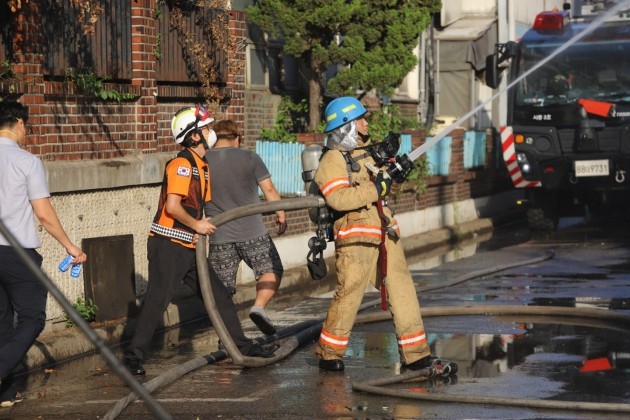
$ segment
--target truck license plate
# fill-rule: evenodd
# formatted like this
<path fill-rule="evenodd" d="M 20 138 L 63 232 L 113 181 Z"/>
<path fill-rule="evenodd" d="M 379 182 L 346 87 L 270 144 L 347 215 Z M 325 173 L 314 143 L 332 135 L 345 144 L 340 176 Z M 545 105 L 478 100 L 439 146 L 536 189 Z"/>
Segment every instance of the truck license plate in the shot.
<path fill-rule="evenodd" d="M 595 160 L 575 161 L 575 173 L 576 177 L 604 176 L 609 176 L 609 162 L 606 158 L 601 160 Z"/>

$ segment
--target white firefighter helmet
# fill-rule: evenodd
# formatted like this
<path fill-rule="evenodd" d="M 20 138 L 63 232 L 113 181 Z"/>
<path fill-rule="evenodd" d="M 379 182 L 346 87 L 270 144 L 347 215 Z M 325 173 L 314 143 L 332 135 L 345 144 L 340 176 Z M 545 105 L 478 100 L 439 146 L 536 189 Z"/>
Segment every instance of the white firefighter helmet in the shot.
<path fill-rule="evenodd" d="M 186 107 L 179 110 L 172 119 L 171 126 L 173 138 L 176 144 L 180 144 L 194 131 L 215 121 L 208 110 L 201 106 L 196 107 Z M 210 148 L 215 144 L 209 144 Z M 216 136 L 213 141 L 216 142 Z"/>

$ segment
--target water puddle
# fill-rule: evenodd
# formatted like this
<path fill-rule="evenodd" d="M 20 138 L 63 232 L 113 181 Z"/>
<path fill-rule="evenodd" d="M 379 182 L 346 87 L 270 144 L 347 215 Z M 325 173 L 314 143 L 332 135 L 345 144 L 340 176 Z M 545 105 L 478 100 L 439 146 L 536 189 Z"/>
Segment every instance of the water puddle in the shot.
<path fill-rule="evenodd" d="M 424 392 L 450 392 L 459 394 L 482 395 L 502 397 L 540 399 L 548 398 L 566 400 L 630 403 L 630 337 L 626 332 L 576 325 L 563 325 L 540 323 L 518 323 L 513 321 L 509 333 L 439 333 L 442 320 L 425 320 L 429 341 L 433 354 L 458 364 L 457 375 L 446 380 L 439 379 L 417 383 L 406 383 L 397 385 L 402 389 Z M 390 334 L 385 333 L 390 327 L 382 323 L 369 326 L 363 326 L 353 333 L 353 346 L 348 355 L 358 364 L 357 358 L 365 359 L 365 365 L 388 365 L 382 358 L 386 356 L 391 358 L 390 362 L 395 364 L 398 357 L 396 343 Z M 465 322 L 459 330 L 475 331 L 478 317 L 457 317 L 460 323 Z M 449 327 L 443 331 L 452 331 Z"/>

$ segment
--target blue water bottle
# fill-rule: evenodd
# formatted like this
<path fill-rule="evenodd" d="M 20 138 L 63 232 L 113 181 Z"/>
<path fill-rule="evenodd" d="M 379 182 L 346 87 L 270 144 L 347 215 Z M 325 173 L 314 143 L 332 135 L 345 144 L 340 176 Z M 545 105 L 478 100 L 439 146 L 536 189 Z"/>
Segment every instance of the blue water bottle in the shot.
<path fill-rule="evenodd" d="M 77 278 L 80 276 L 82 264 L 76 264 L 72 266 L 71 273 L 71 277 L 76 278 Z"/>
<path fill-rule="evenodd" d="M 58 268 L 61 272 L 63 272 L 67 271 L 71 264 L 73 259 L 73 256 L 71 255 L 66 256 L 59 265 Z"/>

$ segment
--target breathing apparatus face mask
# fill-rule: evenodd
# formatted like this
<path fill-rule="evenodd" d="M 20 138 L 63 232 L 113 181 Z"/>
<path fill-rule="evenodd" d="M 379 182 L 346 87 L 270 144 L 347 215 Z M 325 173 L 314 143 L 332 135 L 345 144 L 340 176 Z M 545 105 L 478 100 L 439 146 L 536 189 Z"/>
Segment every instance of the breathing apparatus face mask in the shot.
<path fill-rule="evenodd" d="M 330 132 L 327 138 L 327 145 L 329 148 L 343 151 L 350 151 L 354 149 L 358 146 L 358 134 L 356 126 L 356 120 L 335 129 Z"/>
<path fill-rule="evenodd" d="M 388 136 L 382 141 L 373 145 L 369 146 L 369 151 L 375 161 L 376 165 L 380 167 L 384 165 L 396 156 L 399 150 L 400 146 L 400 135 L 396 133 L 389 132 Z"/>
<path fill-rule="evenodd" d="M 326 240 L 325 240 L 318 231 L 318 236 L 314 237 L 309 240 L 308 245 L 310 250 L 307 256 L 307 268 L 313 280 L 322 280 L 327 274 L 327 266 L 322 252 L 327 248 Z"/>
<path fill-rule="evenodd" d="M 310 275 L 313 280 L 320 280 L 327 276 L 327 268 L 326 263 L 323 257 L 320 252 L 320 255 L 318 256 L 313 255 L 312 260 L 307 258 L 307 267 Z"/>

